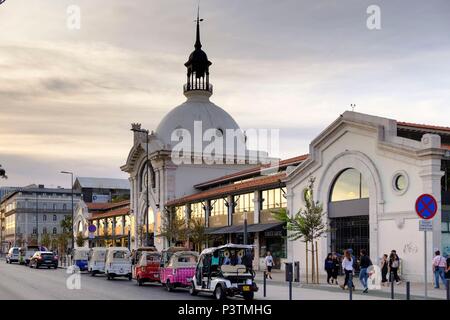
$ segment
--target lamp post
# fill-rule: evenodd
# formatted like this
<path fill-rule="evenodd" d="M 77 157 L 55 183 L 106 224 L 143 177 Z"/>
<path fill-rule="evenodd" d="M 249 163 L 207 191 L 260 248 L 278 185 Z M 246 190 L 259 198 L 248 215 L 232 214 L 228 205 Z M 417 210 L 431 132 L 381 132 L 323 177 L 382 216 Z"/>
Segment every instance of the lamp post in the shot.
<path fill-rule="evenodd" d="M 131 131 L 136 132 L 145 133 L 146 135 L 146 182 L 145 180 L 146 186 L 146 209 L 145 216 L 144 216 L 146 228 L 145 239 L 145 246 L 148 246 L 149 221 L 148 217 L 149 211 L 149 162 L 149 130 L 143 129 L 132 128 Z"/>
<path fill-rule="evenodd" d="M 74 247 L 74 231 L 73 227 L 74 221 L 74 203 L 73 176 L 73 172 L 65 171 L 63 171 L 59 172 L 63 174 L 67 174 L 71 175 L 71 248 L 73 251 Z"/>
<path fill-rule="evenodd" d="M 244 245 L 247 245 L 248 243 L 248 238 L 247 221 L 247 211 L 244 211 Z"/>
<path fill-rule="evenodd" d="M 36 245 L 39 246 L 39 241 L 38 243 L 39 238 L 38 233 L 39 235 L 38 230 L 38 192 L 36 192 Z"/>

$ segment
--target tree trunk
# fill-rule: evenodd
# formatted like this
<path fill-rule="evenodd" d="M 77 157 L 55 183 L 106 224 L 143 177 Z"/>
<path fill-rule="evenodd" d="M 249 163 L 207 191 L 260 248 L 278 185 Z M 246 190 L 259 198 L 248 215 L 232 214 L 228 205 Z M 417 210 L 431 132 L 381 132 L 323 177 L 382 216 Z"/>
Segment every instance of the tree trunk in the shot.
<path fill-rule="evenodd" d="M 317 279 L 316 283 L 319 284 L 319 269 L 318 265 L 319 267 L 318 256 L 318 244 L 316 240 L 315 244 L 315 248 L 316 252 L 315 251 L 316 265 L 316 279 Z"/>
<path fill-rule="evenodd" d="M 311 282 L 314 283 L 315 283 L 315 262 L 314 253 L 315 249 L 314 247 L 314 243 L 312 240 L 311 242 Z"/>
<path fill-rule="evenodd" d="M 306 256 L 305 254 L 306 260 L 306 265 L 305 263 L 306 269 L 306 281 L 307 285 L 309 283 L 308 276 L 309 278 L 308 269 L 308 242 L 305 242 L 305 248 Z"/>

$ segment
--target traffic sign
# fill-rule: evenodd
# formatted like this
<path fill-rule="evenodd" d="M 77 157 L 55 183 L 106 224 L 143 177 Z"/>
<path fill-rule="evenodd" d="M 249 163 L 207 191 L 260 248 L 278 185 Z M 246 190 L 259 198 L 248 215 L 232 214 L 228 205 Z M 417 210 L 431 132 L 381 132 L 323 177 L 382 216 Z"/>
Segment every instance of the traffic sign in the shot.
<path fill-rule="evenodd" d="M 424 195 L 419 196 L 416 202 L 415 208 L 416 212 L 420 218 L 425 219 L 432 219 L 436 214 L 438 209 L 438 205 L 436 200 L 432 195 L 426 194 L 422 194 Z"/>
<path fill-rule="evenodd" d="M 419 231 L 432 231 L 433 229 L 433 220 L 428 220 L 422 219 L 420 220 L 419 221 Z"/>
<path fill-rule="evenodd" d="M 95 238 L 95 234 L 91 232 L 89 232 L 89 239 L 94 239 Z"/>
<path fill-rule="evenodd" d="M 95 225 L 91 224 L 88 228 L 89 232 L 94 233 L 97 229 Z"/>

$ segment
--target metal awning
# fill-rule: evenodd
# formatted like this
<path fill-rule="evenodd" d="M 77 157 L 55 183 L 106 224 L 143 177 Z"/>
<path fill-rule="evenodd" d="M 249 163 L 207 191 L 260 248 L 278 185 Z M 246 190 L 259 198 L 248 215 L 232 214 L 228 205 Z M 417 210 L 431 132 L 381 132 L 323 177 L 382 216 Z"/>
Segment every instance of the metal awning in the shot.
<path fill-rule="evenodd" d="M 231 234 L 244 233 L 244 226 L 242 225 L 238 225 L 234 226 L 230 226 L 218 228 L 207 228 L 210 229 L 215 229 L 208 233 L 209 234 L 215 235 L 220 234 Z M 278 222 L 276 223 L 258 224 L 254 224 L 248 225 L 247 230 L 250 233 L 255 233 L 264 231 L 278 227 L 284 224 L 283 222 Z"/>
<path fill-rule="evenodd" d="M 212 233 L 219 229 L 224 228 L 222 227 L 208 227 L 210 228 L 205 228 L 205 234 L 214 234 Z"/>

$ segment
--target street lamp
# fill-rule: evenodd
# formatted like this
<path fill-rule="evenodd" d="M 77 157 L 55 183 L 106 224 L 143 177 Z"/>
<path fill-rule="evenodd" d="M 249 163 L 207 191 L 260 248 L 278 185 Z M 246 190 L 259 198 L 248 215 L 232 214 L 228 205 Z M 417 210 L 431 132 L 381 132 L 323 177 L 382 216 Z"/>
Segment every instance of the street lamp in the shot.
<path fill-rule="evenodd" d="M 148 218 L 149 212 L 149 160 L 149 130 L 137 128 L 132 127 L 131 131 L 136 132 L 145 133 L 146 135 L 146 188 L 146 209 L 145 218 L 144 216 L 146 227 L 145 242 L 145 246 L 148 246 L 149 240 L 148 242 L 149 224 Z"/>
<path fill-rule="evenodd" d="M 71 209 L 72 213 L 71 226 L 71 248 L 73 251 L 74 245 L 74 236 L 73 232 L 74 216 L 74 201 L 73 178 L 73 172 L 66 171 L 62 171 L 59 173 L 64 174 L 70 174 L 71 176 Z"/>
<path fill-rule="evenodd" d="M 245 209 L 244 214 L 244 245 L 247 245 L 248 243 L 248 238 L 247 221 L 247 212 Z"/>

